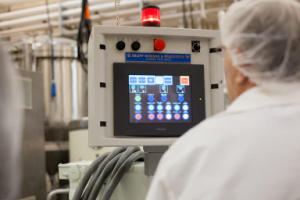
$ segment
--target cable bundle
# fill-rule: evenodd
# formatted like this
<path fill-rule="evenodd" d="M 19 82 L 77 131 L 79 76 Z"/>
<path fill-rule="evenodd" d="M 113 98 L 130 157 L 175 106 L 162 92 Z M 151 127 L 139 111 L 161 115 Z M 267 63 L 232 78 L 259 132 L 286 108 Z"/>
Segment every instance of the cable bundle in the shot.
<path fill-rule="evenodd" d="M 139 147 L 129 147 L 127 148 L 123 147 L 114 150 L 113 152 L 104 154 L 96 159 L 90 166 L 83 178 L 79 184 L 74 195 L 73 200 L 96 200 L 97 197 L 105 181 L 107 180 L 107 185 L 102 196 L 101 200 L 109 200 L 118 184 L 126 172 L 132 165 L 136 161 L 140 159 L 144 159 L 144 152 L 140 151 Z"/>

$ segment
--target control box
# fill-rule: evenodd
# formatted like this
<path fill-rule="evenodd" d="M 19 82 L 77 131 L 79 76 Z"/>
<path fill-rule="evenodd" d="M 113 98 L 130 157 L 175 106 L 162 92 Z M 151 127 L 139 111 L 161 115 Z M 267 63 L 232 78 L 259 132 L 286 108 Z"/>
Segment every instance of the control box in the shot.
<path fill-rule="evenodd" d="M 94 147 L 105 146 L 129 146 L 133 145 L 148 146 L 159 146 L 170 145 L 179 137 L 191 128 L 210 116 L 224 110 L 223 77 L 222 58 L 218 53 L 218 48 L 221 44 L 219 31 L 177 29 L 152 27 L 120 27 L 94 26 L 92 32 L 89 43 L 89 144 Z"/>

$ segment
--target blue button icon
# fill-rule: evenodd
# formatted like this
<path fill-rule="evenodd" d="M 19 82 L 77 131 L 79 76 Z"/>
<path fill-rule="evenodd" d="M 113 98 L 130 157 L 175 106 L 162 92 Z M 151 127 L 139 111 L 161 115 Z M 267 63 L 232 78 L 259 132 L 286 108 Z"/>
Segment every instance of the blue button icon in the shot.
<path fill-rule="evenodd" d="M 130 91 L 130 93 L 137 93 L 137 89 L 136 85 L 131 85 L 129 89 Z"/>
<path fill-rule="evenodd" d="M 140 111 L 142 108 L 142 106 L 138 104 L 139 105 L 135 105 L 135 109 L 136 111 Z"/>
<path fill-rule="evenodd" d="M 146 93 L 146 86 L 144 85 L 139 85 L 138 89 L 139 93 Z"/>
<path fill-rule="evenodd" d="M 147 77 L 147 84 L 155 84 L 155 77 Z"/>
<path fill-rule="evenodd" d="M 158 105 L 157 108 L 158 111 L 162 111 L 163 109 L 163 105 Z"/>
<path fill-rule="evenodd" d="M 153 111 L 155 108 L 155 106 L 153 105 L 149 105 L 148 108 L 149 111 Z"/>
<path fill-rule="evenodd" d="M 185 86 L 183 85 L 177 85 L 176 92 L 179 93 L 185 93 Z"/>
<path fill-rule="evenodd" d="M 184 97 L 183 96 L 179 96 L 178 99 L 178 101 L 183 102 L 184 101 Z"/>
<path fill-rule="evenodd" d="M 160 93 L 168 93 L 168 86 L 164 85 L 161 85 L 160 88 Z"/>
<path fill-rule="evenodd" d="M 132 84 L 137 84 L 137 77 L 133 77 L 131 75 L 129 78 L 129 83 Z"/>
<path fill-rule="evenodd" d="M 148 96 L 148 101 L 153 102 L 154 100 L 154 96 Z"/>
<path fill-rule="evenodd" d="M 146 84 L 146 77 L 139 77 L 138 80 L 139 84 Z"/>
<path fill-rule="evenodd" d="M 167 85 L 172 85 L 173 84 L 172 77 L 173 76 L 165 76 L 164 79 L 164 84 Z"/>
<path fill-rule="evenodd" d="M 166 100 L 167 102 L 167 97 L 166 96 L 162 96 L 161 99 L 161 101 L 165 102 Z"/>

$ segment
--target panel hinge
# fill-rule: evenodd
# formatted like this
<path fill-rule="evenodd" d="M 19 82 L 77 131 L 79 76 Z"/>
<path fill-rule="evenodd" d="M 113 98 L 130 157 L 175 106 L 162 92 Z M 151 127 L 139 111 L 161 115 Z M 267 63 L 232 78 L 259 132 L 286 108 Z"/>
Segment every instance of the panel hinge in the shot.
<path fill-rule="evenodd" d="M 106 50 L 106 45 L 102 44 L 100 44 L 100 49 L 105 50 Z"/>
<path fill-rule="evenodd" d="M 211 89 L 218 89 L 219 88 L 219 84 L 211 84 Z"/>
<path fill-rule="evenodd" d="M 104 82 L 100 82 L 100 88 L 106 88 L 106 83 Z"/>
<path fill-rule="evenodd" d="M 106 121 L 100 121 L 100 127 L 106 127 Z"/>
<path fill-rule="evenodd" d="M 210 53 L 213 53 L 222 52 L 222 48 L 210 48 Z"/>

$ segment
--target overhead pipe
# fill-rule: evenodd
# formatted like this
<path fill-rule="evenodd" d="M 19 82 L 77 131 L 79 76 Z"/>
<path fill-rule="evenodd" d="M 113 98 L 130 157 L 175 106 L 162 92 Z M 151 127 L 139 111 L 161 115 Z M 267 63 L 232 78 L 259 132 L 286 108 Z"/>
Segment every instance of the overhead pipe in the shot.
<path fill-rule="evenodd" d="M 48 19 L 48 15 L 47 14 L 40 14 L 42 15 L 37 15 L 29 17 L 22 18 L 4 21 L 0 23 L 0 28 L 10 27 L 22 25 L 35 22 L 44 21 Z M 102 11 L 113 10 L 114 8 L 114 4 L 108 3 L 104 4 L 96 5 L 90 7 L 90 12 L 94 12 L 96 11 L 100 12 Z M 78 16 L 81 12 L 81 8 L 74 8 L 76 9 L 71 9 L 63 11 L 62 12 L 63 19 L 65 17 Z M 122 4 L 122 8 L 125 8 L 134 6 L 139 4 L 139 0 L 133 0 L 129 2 L 125 2 Z M 50 20 L 51 19 L 56 18 L 56 20 L 59 16 L 59 12 L 51 12 L 49 15 Z"/>
<path fill-rule="evenodd" d="M 36 24 L 24 27 L 20 27 L 2 31 L 0 31 L 0 37 L 10 36 L 28 32 L 37 31 L 35 32 L 47 30 L 48 27 L 47 24 Z M 160 4 L 161 10 L 176 9 L 181 7 L 181 2 L 174 2 L 170 3 Z M 95 5 L 90 8 L 94 11 L 102 11 L 110 9 L 108 8 L 114 9 L 114 4 L 110 4 L 108 7 L 108 4 L 104 4 L 100 5 Z M 124 11 L 120 11 L 119 14 L 122 17 L 131 16 L 136 14 L 140 12 L 138 8 L 136 9 L 132 9 Z M 63 20 L 64 25 L 78 24 L 80 18 L 76 17 L 78 18 L 74 18 Z M 101 13 L 101 20 L 109 18 L 115 18 L 115 12 L 111 12 L 107 13 Z M 140 19 L 136 19 L 138 20 L 125 21 L 122 25 L 140 25 Z M 172 18 L 178 18 L 183 13 L 176 13 L 174 17 L 174 14 L 166 16 L 162 15 L 162 19 L 165 20 Z M 64 11 L 63 15 L 73 15 L 77 13 L 73 10 L 66 10 L 69 12 Z M 95 14 L 91 16 L 91 20 L 95 21 L 99 21 L 99 15 Z M 112 25 L 111 22 L 115 20 L 104 20 L 102 24 L 108 25 Z M 130 4 L 122 4 L 122 7 L 140 3 L 139 0 L 133 2 L 135 3 L 130 2 Z M 201 0 L 202 1 L 213 3 L 217 3 L 221 0 Z M 56 21 L 52 21 L 53 28 L 57 28 L 60 24 Z M 72 35 L 72 33 L 66 30 L 64 33 L 65 36 Z M 200 0 L 194 0 L 191 4 L 198 4 L 199 6 L 199 1 Z M 194 10 L 193 13 L 195 15 L 199 14 L 199 10 Z M 224 6 L 222 9 L 226 8 Z M 208 12 L 212 9 L 209 9 Z M 227 1 L 228 3 L 231 1 Z"/>
<path fill-rule="evenodd" d="M 41 5 L 43 6 L 38 6 L 36 7 L 19 10 L 3 13 L 0 14 L 0 21 L 8 20 L 10 19 L 21 18 L 27 16 L 31 16 L 37 14 L 45 13 L 46 5 Z M 74 1 L 66 1 L 61 3 L 61 6 L 64 8 L 69 8 L 80 7 L 81 3 L 81 2 L 77 0 L 72 0 Z M 107 2 L 111 2 L 111 0 L 89 0 L 89 4 L 92 5 L 100 4 Z M 48 4 L 49 11 L 57 11 L 59 8 L 59 3 Z"/>

